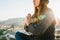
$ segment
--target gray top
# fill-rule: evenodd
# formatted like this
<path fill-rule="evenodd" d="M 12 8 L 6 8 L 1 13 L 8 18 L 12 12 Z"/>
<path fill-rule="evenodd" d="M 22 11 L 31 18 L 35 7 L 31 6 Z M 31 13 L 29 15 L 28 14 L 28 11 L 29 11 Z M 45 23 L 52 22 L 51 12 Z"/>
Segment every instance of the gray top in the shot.
<path fill-rule="evenodd" d="M 50 8 L 47 9 L 43 12 L 44 13 L 44 15 L 42 15 L 40 17 L 38 17 L 39 19 L 43 19 L 39 21 L 38 23 L 35 23 L 33 24 L 33 23 L 29 24 L 29 26 L 27 28 L 25 28 L 26 31 L 31 32 L 33 35 L 42 35 L 46 31 L 46 29 L 48 29 L 49 26 L 52 24 L 52 22 L 54 21 L 54 16 L 52 10 Z M 42 16 L 43 16 L 43 17 Z M 42 18 L 41 17 L 42 17 Z"/>

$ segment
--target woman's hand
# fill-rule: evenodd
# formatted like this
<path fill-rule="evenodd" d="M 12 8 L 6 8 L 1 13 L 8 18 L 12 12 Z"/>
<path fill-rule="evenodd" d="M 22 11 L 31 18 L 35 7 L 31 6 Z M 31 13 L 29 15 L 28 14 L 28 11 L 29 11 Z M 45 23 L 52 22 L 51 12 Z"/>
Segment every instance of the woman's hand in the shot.
<path fill-rule="evenodd" d="M 28 26 L 30 24 L 31 18 L 31 14 L 28 14 L 25 21 L 25 25 Z"/>

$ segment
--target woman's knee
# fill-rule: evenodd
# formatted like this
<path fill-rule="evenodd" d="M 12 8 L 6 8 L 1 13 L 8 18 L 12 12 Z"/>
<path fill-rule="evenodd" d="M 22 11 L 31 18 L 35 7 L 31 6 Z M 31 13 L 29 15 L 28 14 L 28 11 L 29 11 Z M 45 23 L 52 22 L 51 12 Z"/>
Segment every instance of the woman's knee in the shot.
<path fill-rule="evenodd" d="M 16 40 L 22 40 L 21 33 L 20 32 L 16 32 L 15 35 Z"/>
<path fill-rule="evenodd" d="M 20 32 L 16 32 L 15 35 L 16 36 L 20 36 L 24 35 L 24 34 Z"/>
<path fill-rule="evenodd" d="M 16 32 L 15 35 L 15 36 L 19 36 L 20 34 L 20 32 Z"/>

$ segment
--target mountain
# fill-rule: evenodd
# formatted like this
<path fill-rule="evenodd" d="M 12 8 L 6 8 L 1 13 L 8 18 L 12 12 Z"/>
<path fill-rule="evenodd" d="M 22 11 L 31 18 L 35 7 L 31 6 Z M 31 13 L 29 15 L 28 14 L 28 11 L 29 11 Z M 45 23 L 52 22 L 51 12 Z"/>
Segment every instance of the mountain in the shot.
<path fill-rule="evenodd" d="M 19 25 L 19 26 L 23 25 L 23 20 L 24 22 L 25 18 L 11 18 L 13 19 L 9 19 L 4 21 L 0 21 L 0 24 L 5 25 Z"/>

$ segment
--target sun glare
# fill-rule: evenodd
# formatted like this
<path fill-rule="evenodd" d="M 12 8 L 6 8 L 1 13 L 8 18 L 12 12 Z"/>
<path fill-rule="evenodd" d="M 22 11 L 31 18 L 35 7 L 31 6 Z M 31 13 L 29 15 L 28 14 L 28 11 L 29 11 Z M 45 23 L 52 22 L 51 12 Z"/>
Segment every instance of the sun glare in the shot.
<path fill-rule="evenodd" d="M 60 18 L 60 4 L 59 6 L 60 2 L 58 0 L 56 1 L 57 0 L 54 1 L 50 0 L 50 2 L 48 6 L 53 10 L 55 17 L 56 17 Z"/>

